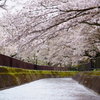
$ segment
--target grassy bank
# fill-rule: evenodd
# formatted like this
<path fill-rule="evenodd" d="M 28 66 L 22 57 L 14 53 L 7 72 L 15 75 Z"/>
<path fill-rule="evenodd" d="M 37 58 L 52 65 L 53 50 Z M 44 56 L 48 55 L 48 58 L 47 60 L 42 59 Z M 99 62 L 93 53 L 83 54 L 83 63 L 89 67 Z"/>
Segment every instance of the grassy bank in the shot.
<path fill-rule="evenodd" d="M 19 85 L 29 82 L 40 79 L 45 78 L 59 78 L 66 77 L 70 77 L 74 76 L 77 72 L 73 71 L 53 71 L 39 70 L 30 70 L 18 68 L 12 68 L 8 67 L 0 66 L 0 89 L 2 88 L 6 88 Z"/>
<path fill-rule="evenodd" d="M 96 76 L 100 76 L 100 71 L 86 71 L 82 72 L 78 72 L 79 74 L 86 75 L 91 75 Z"/>
<path fill-rule="evenodd" d="M 48 74 L 55 75 L 59 76 L 57 75 L 64 77 L 64 76 L 67 77 L 71 77 L 77 73 L 76 71 L 54 71 L 40 70 L 30 70 L 18 68 L 14 68 L 8 67 L 0 66 L 0 74 L 33 74 L 37 75 L 35 74 L 39 75 L 37 74 L 41 75 L 45 74 L 43 75 Z"/>

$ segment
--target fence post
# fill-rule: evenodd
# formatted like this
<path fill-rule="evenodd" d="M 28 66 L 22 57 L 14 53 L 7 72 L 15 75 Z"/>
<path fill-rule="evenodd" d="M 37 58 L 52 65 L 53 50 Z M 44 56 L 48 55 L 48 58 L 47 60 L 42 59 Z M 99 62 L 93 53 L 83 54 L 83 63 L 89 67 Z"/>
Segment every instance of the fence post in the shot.
<path fill-rule="evenodd" d="M 10 56 L 10 67 L 12 67 L 12 58 Z"/>

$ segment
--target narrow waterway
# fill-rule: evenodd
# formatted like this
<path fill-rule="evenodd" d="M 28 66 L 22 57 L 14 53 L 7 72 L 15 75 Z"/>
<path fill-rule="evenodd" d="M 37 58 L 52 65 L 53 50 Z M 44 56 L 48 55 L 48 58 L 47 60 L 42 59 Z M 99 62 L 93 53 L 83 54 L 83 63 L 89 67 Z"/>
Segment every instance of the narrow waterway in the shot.
<path fill-rule="evenodd" d="M 86 89 L 84 86 L 80 85 L 75 81 L 70 78 L 45 78 L 47 79 L 42 79 L 26 84 L 12 88 L 4 90 L 1 90 L 0 93 L 0 100 L 100 100 L 100 96 Z"/>

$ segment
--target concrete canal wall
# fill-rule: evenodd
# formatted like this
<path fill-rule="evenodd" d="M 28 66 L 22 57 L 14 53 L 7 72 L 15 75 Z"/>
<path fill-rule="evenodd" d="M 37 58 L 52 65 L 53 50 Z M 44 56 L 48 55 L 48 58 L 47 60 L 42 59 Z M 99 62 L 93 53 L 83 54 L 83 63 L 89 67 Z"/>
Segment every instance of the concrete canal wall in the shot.
<path fill-rule="evenodd" d="M 36 70 L 28 70 L 24 69 L 16 68 L 2 67 L 1 65 L 0 70 L 0 89 L 10 88 L 11 87 L 19 85 L 30 82 L 36 80 L 44 78 L 58 78 L 67 77 L 71 77 L 77 73 L 72 71 L 71 72 L 57 71 L 50 71 Z"/>
<path fill-rule="evenodd" d="M 75 76 L 74 74 L 73 79 L 79 82 L 79 84 L 81 84 L 92 90 L 97 93 L 100 94 L 100 71 L 94 71 L 96 72 L 90 71 L 92 72 L 78 72 Z"/>

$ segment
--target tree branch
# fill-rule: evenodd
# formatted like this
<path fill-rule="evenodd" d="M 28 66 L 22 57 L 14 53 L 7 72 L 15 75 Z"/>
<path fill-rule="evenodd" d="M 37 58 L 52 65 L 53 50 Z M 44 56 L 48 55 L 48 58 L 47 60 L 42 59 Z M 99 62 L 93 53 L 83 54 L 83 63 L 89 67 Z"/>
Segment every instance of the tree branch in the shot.
<path fill-rule="evenodd" d="M 59 8 L 59 11 L 66 12 L 73 12 L 78 11 L 76 12 L 85 11 L 92 10 L 98 8 L 100 9 L 100 6 L 96 6 L 98 7 L 91 7 L 83 9 L 76 9 L 64 10 L 60 10 Z"/>
<path fill-rule="evenodd" d="M 100 23 L 93 22 L 91 23 L 92 22 L 83 21 L 79 23 L 81 23 L 91 25 L 100 26 Z"/>
<path fill-rule="evenodd" d="M 5 4 L 6 4 L 7 0 L 6 0 L 3 2 L 4 3 L 0 5 L 0 9 L 1 8 L 6 10 L 6 8 L 4 8 Z"/>

